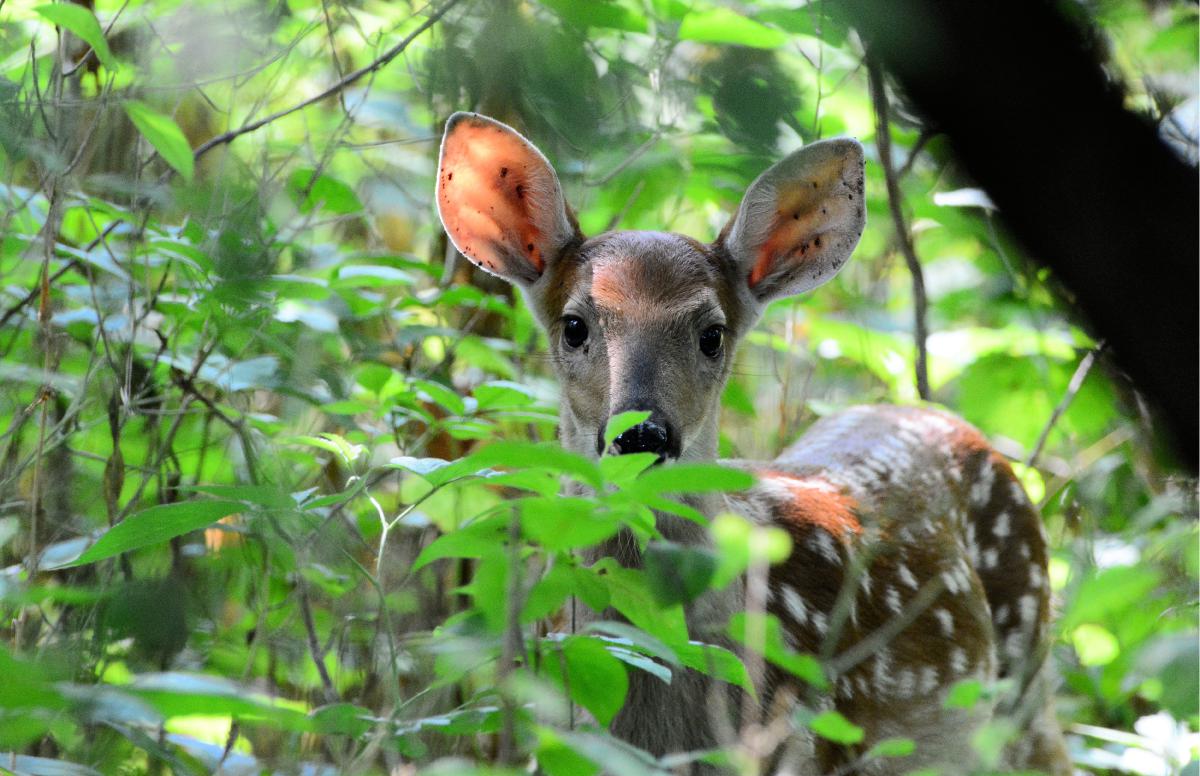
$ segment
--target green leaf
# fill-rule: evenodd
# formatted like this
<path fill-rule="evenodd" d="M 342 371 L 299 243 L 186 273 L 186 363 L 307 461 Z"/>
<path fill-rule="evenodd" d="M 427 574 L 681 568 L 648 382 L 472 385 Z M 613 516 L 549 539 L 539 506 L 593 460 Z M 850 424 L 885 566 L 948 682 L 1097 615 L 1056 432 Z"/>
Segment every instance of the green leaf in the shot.
<path fill-rule="evenodd" d="M 522 528 L 526 537 L 550 551 L 562 551 L 594 545 L 616 534 L 621 525 L 617 518 L 587 499 L 562 497 L 530 498 L 522 500 L 520 507 Z"/>
<path fill-rule="evenodd" d="M 132 100 L 124 103 L 125 111 L 140 133 L 155 149 L 162 158 L 186 180 L 190 182 L 194 174 L 194 156 L 188 140 L 174 120 L 168 116 L 160 113 L 141 102 Z"/>
<path fill-rule="evenodd" d="M 679 29 L 679 39 L 713 43 L 730 44 L 767 49 L 777 48 L 787 43 L 788 37 L 784 32 L 766 26 L 726 8 L 717 7 L 704 11 L 691 13 L 684 17 Z"/>
<path fill-rule="evenodd" d="M 226 501 L 187 501 L 178 503 L 155 506 L 131 516 L 107 531 L 90 547 L 77 558 L 65 566 L 76 566 L 94 562 L 126 552 L 166 542 L 170 539 L 208 526 L 226 516 L 245 510 L 245 506 L 239 503 Z"/>
<path fill-rule="evenodd" d="M 613 656 L 603 643 L 596 638 L 585 636 L 574 636 L 562 641 L 561 656 L 553 653 L 545 656 L 542 665 L 548 675 L 567 688 L 572 699 L 589 710 L 602 726 L 607 726 L 623 705 L 628 687 L 628 675 L 620 660 Z"/>
<path fill-rule="evenodd" d="M 679 463 L 671 465 L 658 466 L 643 473 L 627 490 L 639 496 L 656 495 L 666 493 L 690 493 L 723 492 L 744 490 L 754 484 L 754 476 L 747 472 L 714 464 L 690 463 Z"/>
<path fill-rule="evenodd" d="M 479 467 L 490 466 L 502 466 L 512 468 L 543 468 L 570 476 L 577 480 L 599 490 L 602 484 L 599 468 L 595 463 L 582 456 L 565 450 L 556 444 L 543 444 L 514 441 L 505 441 L 491 444 L 467 458 Z"/>
<path fill-rule="evenodd" d="M 648 23 L 645 17 L 629 4 L 613 0 L 541 0 L 542 4 L 552 9 L 568 22 L 581 27 L 596 27 L 643 33 L 648 32 Z"/>
<path fill-rule="evenodd" d="M 656 602 L 643 572 L 636 569 L 623 567 L 609 556 L 595 563 L 592 568 L 606 582 L 610 597 L 610 604 L 637 627 L 673 647 L 687 641 L 687 630 L 682 607 L 678 605 L 663 607 Z"/>
<path fill-rule="evenodd" d="M 809 721 L 808 726 L 812 731 L 823 738 L 841 744 L 855 744 L 860 742 L 866 737 L 863 729 L 853 724 L 837 711 L 829 710 L 819 714 Z"/>
<path fill-rule="evenodd" d="M 118 65 L 110 50 L 97 18 L 88 8 L 71 3 L 58 3 L 39 6 L 33 10 L 54 24 L 71 32 L 91 46 L 100 62 L 106 67 L 114 71 L 118 70 Z"/>
<path fill-rule="evenodd" d="M 1088 666 L 1102 666 L 1111 663 L 1120 653 L 1120 646 L 1115 636 L 1108 630 L 1098 625 L 1088 623 L 1084 623 L 1075 628 L 1071 634 L 1071 640 L 1074 646 L 1081 665 Z"/>
<path fill-rule="evenodd" d="M 756 691 L 743 662 L 736 654 L 722 647 L 695 641 L 691 641 L 675 648 L 682 663 L 695 670 L 741 688 L 752 696 L 757 697 Z"/>
<path fill-rule="evenodd" d="M 718 589 L 728 584 L 748 568 L 752 561 L 760 559 L 770 564 L 780 563 L 790 556 L 792 546 L 790 537 L 785 530 L 776 526 L 763 526 L 754 524 L 740 516 L 729 513 L 723 513 L 714 519 L 710 529 L 717 552 L 718 566 L 711 586 Z"/>
<path fill-rule="evenodd" d="M 905 738 L 891 738 L 880 741 L 867 752 L 866 759 L 888 757 L 905 757 L 913 754 L 916 748 L 915 742 L 911 739 Z"/>
<path fill-rule="evenodd" d="M 476 521 L 464 527 L 443 535 L 424 548 L 413 563 L 412 572 L 417 571 L 435 560 L 451 557 L 456 558 L 480 558 L 498 551 L 506 540 L 508 527 L 506 516 L 500 516 Z"/>
<path fill-rule="evenodd" d="M 640 423 L 645 422 L 650 416 L 650 411 L 630 410 L 613 415 L 607 422 L 604 436 L 605 448 L 608 449 L 616 438 L 625 431 Z"/>
<path fill-rule="evenodd" d="M 656 599 L 665 605 L 690 603 L 709 589 L 718 562 L 711 551 L 701 548 L 687 547 L 667 542 L 654 542 L 649 544 L 643 556 L 646 575 Z"/>
<path fill-rule="evenodd" d="M 317 208 L 341 215 L 356 213 L 362 211 L 363 205 L 351 187 L 344 182 L 324 173 L 319 173 L 313 169 L 298 169 L 293 172 L 289 179 L 289 188 L 301 211 L 307 213 Z"/>
<path fill-rule="evenodd" d="M 984 686 L 979 680 L 965 679 L 957 682 L 950 688 L 943 705 L 947 708 L 956 708 L 969 709 L 974 707 L 984 695 Z"/>

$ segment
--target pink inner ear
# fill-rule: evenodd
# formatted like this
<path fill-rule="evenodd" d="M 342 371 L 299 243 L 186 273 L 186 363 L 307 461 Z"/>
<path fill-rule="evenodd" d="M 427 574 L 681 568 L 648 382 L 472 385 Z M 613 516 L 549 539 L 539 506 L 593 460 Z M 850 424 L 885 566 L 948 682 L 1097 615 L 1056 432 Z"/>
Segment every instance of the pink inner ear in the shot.
<path fill-rule="evenodd" d="M 543 271 L 542 233 L 535 223 L 536 207 L 544 207 L 550 204 L 533 200 L 547 189 L 545 163 L 522 139 L 510 131 L 492 124 L 466 119 L 454 126 L 444 142 L 439 177 L 439 208 L 444 225 L 458 248 L 470 258 L 493 272 L 522 274 L 519 267 L 508 266 L 514 255 L 523 255 L 537 273 Z"/>
<path fill-rule="evenodd" d="M 809 170 L 803 178 L 778 184 L 775 190 L 775 211 L 769 231 L 759 248 L 747 282 L 752 287 L 768 276 L 791 265 L 798 265 L 815 258 L 824 248 L 822 236 L 834 222 L 834 209 L 839 210 L 844 206 L 831 196 L 834 188 L 841 180 L 842 159 L 832 159 L 817 169 Z"/>

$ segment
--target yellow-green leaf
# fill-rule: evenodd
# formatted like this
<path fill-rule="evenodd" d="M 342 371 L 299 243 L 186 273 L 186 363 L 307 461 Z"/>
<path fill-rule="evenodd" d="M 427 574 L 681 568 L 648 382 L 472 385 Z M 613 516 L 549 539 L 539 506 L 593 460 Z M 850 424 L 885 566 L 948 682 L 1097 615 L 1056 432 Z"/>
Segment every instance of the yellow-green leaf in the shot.
<path fill-rule="evenodd" d="M 67 3 L 39 5 L 34 10 L 53 24 L 69 31 L 91 46 L 100 62 L 106 67 L 115 71 L 119 67 L 110 50 L 98 21 L 91 11 L 81 5 Z"/>
<path fill-rule="evenodd" d="M 190 183 L 194 173 L 194 161 L 193 152 L 188 141 L 179 127 L 172 118 L 156 111 L 143 103 L 136 101 L 129 101 L 124 104 L 125 111 L 140 133 L 155 149 L 164 160 Z"/>

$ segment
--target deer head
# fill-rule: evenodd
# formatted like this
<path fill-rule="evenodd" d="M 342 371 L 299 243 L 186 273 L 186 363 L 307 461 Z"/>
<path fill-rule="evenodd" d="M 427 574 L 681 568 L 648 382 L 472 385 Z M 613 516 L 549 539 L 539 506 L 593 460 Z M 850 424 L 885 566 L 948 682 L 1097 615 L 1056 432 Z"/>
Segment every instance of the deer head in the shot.
<path fill-rule="evenodd" d="M 650 411 L 650 418 L 616 438 L 613 453 L 654 452 L 662 459 L 715 459 L 719 399 L 732 364 L 735 347 L 771 300 L 809 290 L 832 278 L 849 258 L 865 225 L 863 149 L 854 139 L 836 139 L 809 144 L 768 169 L 749 187 L 733 219 L 711 244 L 666 232 L 612 232 L 585 239 L 564 198 L 557 175 L 542 153 L 512 128 L 478 114 L 456 113 L 447 123 L 440 155 L 436 198 L 440 219 L 456 248 L 478 266 L 517 285 L 548 334 L 550 351 L 562 386 L 561 433 L 565 447 L 594 456 L 603 452 L 603 432 L 611 415 L 629 410 Z"/>

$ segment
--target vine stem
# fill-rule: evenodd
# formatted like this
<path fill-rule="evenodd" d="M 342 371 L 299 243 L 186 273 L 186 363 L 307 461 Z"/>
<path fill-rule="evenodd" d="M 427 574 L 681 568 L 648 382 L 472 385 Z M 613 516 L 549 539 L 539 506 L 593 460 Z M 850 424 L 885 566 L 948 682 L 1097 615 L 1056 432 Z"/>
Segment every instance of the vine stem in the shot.
<path fill-rule="evenodd" d="M 916 253 L 904 218 L 897 174 L 894 168 L 892 158 L 887 96 L 885 92 L 882 69 L 874 56 L 869 51 L 866 58 L 870 91 L 875 114 L 876 144 L 885 176 L 889 207 L 897 240 L 911 275 L 914 307 L 914 336 L 916 348 L 916 356 L 914 366 L 917 393 L 922 400 L 929 402 L 931 395 L 928 379 L 927 354 L 927 310 L 928 304 L 922 267 Z"/>

